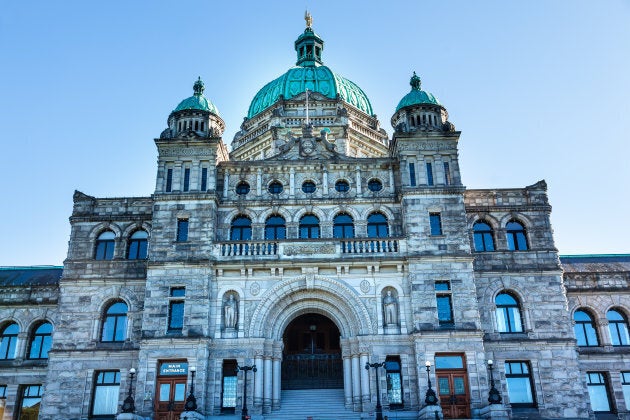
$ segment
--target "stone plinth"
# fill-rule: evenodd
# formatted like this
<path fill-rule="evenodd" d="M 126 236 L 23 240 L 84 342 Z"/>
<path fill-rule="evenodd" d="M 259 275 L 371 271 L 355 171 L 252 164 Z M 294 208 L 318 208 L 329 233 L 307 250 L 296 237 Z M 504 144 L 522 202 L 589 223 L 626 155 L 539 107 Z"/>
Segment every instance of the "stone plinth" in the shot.
<path fill-rule="evenodd" d="M 507 408 L 500 404 L 492 404 L 482 408 L 479 412 L 479 415 L 484 419 L 506 419 L 510 418 Z"/>
<path fill-rule="evenodd" d="M 198 419 L 202 420 L 206 417 L 195 411 L 185 411 L 180 415 L 180 419 Z"/>
<path fill-rule="evenodd" d="M 422 407 L 418 414 L 418 420 L 430 420 L 443 419 L 442 408 L 438 405 L 428 405 L 423 407 Z"/>

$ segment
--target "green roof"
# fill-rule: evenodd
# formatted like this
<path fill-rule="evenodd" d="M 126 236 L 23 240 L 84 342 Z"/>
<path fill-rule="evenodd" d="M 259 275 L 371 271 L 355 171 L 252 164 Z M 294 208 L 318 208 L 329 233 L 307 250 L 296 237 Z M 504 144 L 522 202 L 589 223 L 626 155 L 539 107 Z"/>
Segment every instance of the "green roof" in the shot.
<path fill-rule="evenodd" d="M 425 104 L 429 104 L 441 106 L 438 100 L 435 96 L 428 92 L 421 90 L 420 78 L 414 73 L 410 81 L 410 84 L 412 87 L 411 91 L 401 99 L 395 111 L 397 111 L 404 107 Z"/>
<path fill-rule="evenodd" d="M 194 95 L 181 101 L 179 105 L 175 108 L 174 112 L 185 110 L 197 110 L 206 111 L 214 114 L 219 115 L 217 107 L 209 100 L 203 95 L 204 87 L 202 80 L 198 78 L 193 87 Z"/>

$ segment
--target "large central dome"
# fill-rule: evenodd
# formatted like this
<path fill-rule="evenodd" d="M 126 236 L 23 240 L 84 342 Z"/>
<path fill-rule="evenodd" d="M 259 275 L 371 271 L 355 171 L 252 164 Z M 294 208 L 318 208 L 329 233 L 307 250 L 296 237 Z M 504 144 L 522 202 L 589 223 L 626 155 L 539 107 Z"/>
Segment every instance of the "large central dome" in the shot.
<path fill-rule="evenodd" d="M 325 96 L 332 99 L 339 98 L 371 116 L 373 112 L 371 103 L 361 88 L 351 81 L 335 73 L 321 62 L 321 57 L 324 41 L 310 28 L 310 21 L 307 20 L 307 26 L 303 34 L 301 34 L 295 42 L 295 48 L 299 57 L 295 67 L 291 68 L 284 74 L 264 86 L 255 96 L 250 105 L 247 118 L 252 118 L 276 102 L 282 96 L 286 99 L 290 99 L 307 90 L 320 93 Z"/>

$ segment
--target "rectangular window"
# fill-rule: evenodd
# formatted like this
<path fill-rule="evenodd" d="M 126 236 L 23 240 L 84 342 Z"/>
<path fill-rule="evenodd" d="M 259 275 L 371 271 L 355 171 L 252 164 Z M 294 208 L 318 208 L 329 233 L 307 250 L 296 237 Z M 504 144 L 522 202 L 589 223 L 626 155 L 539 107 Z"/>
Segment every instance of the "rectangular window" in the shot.
<path fill-rule="evenodd" d="M 442 232 L 441 217 L 440 213 L 431 213 L 429 214 L 430 218 L 430 234 L 433 236 L 437 236 L 442 235 Z"/>
<path fill-rule="evenodd" d="M 165 192 L 171 192 L 172 190 L 172 186 L 173 170 L 174 169 L 171 168 L 167 169 L 166 184 Z"/>
<path fill-rule="evenodd" d="M 208 168 L 204 167 L 203 166 L 201 173 L 201 191 L 206 191 L 207 189 L 207 182 Z"/>
<path fill-rule="evenodd" d="M 20 401 L 18 407 L 18 414 L 17 419 L 22 420 L 37 419 L 39 415 L 39 411 L 41 400 L 43 393 L 43 385 L 21 385 Z"/>
<path fill-rule="evenodd" d="M 189 223 L 188 219 L 178 219 L 177 222 L 177 241 L 180 242 L 184 242 L 188 240 L 188 227 Z"/>
<path fill-rule="evenodd" d="M 630 407 L 630 371 L 625 371 L 627 372 L 621 372 L 622 392 L 623 390 L 624 399 L 626 403 L 626 407 Z"/>
<path fill-rule="evenodd" d="M 446 186 L 451 185 L 451 180 L 450 167 L 449 162 L 445 162 L 443 163 L 444 167 L 444 175 L 445 179 L 444 180 Z"/>
<path fill-rule="evenodd" d="M 223 412 L 234 413 L 235 411 L 237 395 L 237 378 L 236 373 L 237 361 L 233 359 L 228 359 L 223 361 L 223 368 L 222 370 L 223 382 L 221 400 L 221 407 Z"/>
<path fill-rule="evenodd" d="M 6 390 L 7 386 L 5 385 L 0 385 L 0 399 L 6 399 Z"/>
<path fill-rule="evenodd" d="M 184 301 L 177 299 L 171 299 L 169 304 L 168 332 L 179 332 L 183 329 L 184 315 Z M 170 298 L 181 298 L 185 297 L 185 287 L 174 287 L 170 289 Z"/>
<path fill-rule="evenodd" d="M 435 283 L 435 288 L 436 292 L 442 292 L 436 294 L 437 310 L 438 316 L 438 320 L 440 325 L 453 325 L 454 321 L 453 319 L 452 300 L 450 292 L 450 282 L 446 281 L 440 281 Z"/>
<path fill-rule="evenodd" d="M 535 401 L 533 391 L 533 383 L 528 361 L 505 361 L 505 372 L 509 398 L 510 402 L 513 407 L 535 407 Z"/>
<path fill-rule="evenodd" d="M 185 168 L 184 170 L 184 174 L 183 191 L 189 191 L 190 183 L 190 168 Z"/>
<path fill-rule="evenodd" d="M 94 381 L 92 407 L 92 416 L 107 416 L 112 419 L 116 416 L 118 408 L 120 383 L 120 371 L 96 371 Z"/>
<path fill-rule="evenodd" d="M 401 367 L 400 358 L 397 356 L 387 356 L 384 367 L 386 372 L 387 395 L 390 405 L 401 406 L 403 405 L 403 401 Z"/>
<path fill-rule="evenodd" d="M 427 162 L 426 164 L 427 180 L 427 185 L 432 186 L 434 185 L 433 172 L 432 164 L 431 162 Z"/>
<path fill-rule="evenodd" d="M 414 163 L 409 163 L 409 170 L 410 182 L 410 186 L 416 186 L 416 182 L 415 165 Z"/>
<path fill-rule="evenodd" d="M 603 372 L 587 372 L 586 377 L 589 396 L 592 410 L 597 413 L 611 413 L 611 401 L 606 379 L 606 374 Z"/>

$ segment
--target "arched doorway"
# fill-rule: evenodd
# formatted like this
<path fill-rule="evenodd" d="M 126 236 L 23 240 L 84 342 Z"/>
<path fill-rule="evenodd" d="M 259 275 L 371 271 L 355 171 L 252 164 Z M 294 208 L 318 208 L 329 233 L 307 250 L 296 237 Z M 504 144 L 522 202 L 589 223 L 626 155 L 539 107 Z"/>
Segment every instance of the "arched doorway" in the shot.
<path fill-rule="evenodd" d="M 290 322 L 283 335 L 284 349 L 282 367 L 282 389 L 343 388 L 343 372 L 340 343 L 340 332 L 337 326 L 328 318 L 320 314 L 310 313 L 299 316 Z"/>

